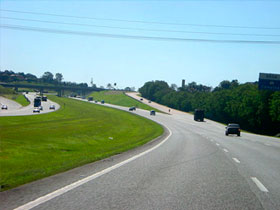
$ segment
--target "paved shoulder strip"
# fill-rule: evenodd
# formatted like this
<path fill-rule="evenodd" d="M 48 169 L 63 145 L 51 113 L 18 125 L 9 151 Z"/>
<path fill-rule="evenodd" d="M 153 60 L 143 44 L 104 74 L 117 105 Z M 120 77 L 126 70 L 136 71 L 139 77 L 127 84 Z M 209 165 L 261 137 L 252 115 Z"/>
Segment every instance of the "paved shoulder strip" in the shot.
<path fill-rule="evenodd" d="M 57 190 L 48 194 L 38 198 L 30 202 L 16 208 L 15 210 L 26 210 L 31 209 L 54 198 L 59 196 L 69 191 L 82 185 L 99 177 L 130 162 L 134 160 L 151 152 L 159 147 L 167 141 L 172 134 L 171 130 L 170 129 L 166 127 L 168 129 L 169 133 L 169 134 L 165 139 L 155 146 L 149 149 L 130 158 L 126 160 L 112 166 L 101 171 L 84 178 L 64 187 Z"/>

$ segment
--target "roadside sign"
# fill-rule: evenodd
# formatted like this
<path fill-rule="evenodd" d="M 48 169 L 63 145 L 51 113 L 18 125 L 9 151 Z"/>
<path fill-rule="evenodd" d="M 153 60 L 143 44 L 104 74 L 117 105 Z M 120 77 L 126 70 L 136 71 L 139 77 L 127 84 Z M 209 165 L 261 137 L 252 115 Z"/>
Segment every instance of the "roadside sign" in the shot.
<path fill-rule="evenodd" d="M 260 73 L 259 76 L 259 89 L 261 90 L 265 90 L 280 91 L 280 74 L 274 74 L 264 73 Z"/>

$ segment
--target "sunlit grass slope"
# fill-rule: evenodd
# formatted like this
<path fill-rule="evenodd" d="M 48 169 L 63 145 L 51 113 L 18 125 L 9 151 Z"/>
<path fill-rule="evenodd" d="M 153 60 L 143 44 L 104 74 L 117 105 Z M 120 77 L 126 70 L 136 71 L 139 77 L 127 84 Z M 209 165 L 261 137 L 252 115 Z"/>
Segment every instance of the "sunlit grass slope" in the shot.
<path fill-rule="evenodd" d="M 99 92 L 94 92 L 89 96 L 91 96 L 95 99 L 93 100 L 99 100 L 97 101 L 103 100 L 107 103 L 108 103 L 121 106 L 130 107 L 135 106 L 135 107 L 147 110 L 154 110 L 158 112 L 160 112 L 160 111 L 147 105 L 140 102 L 126 95 L 121 91 L 103 91 Z"/>
<path fill-rule="evenodd" d="M 47 114 L 28 116 L 4 117 L 0 117 L 0 137 L 1 141 L 0 160 L 1 169 L 0 180 L 1 190 L 5 190 L 44 177 L 60 172 L 119 153 L 143 144 L 159 136 L 163 133 L 163 128 L 154 122 L 139 116 L 122 111 L 98 105 L 66 98 L 59 98 L 55 96 L 47 96 L 52 100 L 58 102 L 61 106 L 61 110 Z"/>

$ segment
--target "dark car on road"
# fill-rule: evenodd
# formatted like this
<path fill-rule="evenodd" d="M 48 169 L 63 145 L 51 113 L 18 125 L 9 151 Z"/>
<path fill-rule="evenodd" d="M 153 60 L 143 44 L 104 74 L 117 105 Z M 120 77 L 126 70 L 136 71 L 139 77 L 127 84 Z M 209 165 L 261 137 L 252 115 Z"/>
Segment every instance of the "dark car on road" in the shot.
<path fill-rule="evenodd" d="M 237 136 L 240 136 L 240 131 L 241 133 L 240 126 L 241 125 L 237 124 L 231 123 L 227 125 L 228 126 L 224 128 L 226 128 L 225 135 L 228 136 L 230 134 L 237 134 Z"/>
<path fill-rule="evenodd" d="M 130 106 L 129 111 L 136 111 L 136 107 L 131 107 Z"/>
<path fill-rule="evenodd" d="M 55 110 L 55 105 L 50 105 L 49 109 L 51 109 Z"/>
<path fill-rule="evenodd" d="M 42 99 L 42 101 L 47 101 L 47 96 L 43 96 Z"/>
<path fill-rule="evenodd" d="M 204 120 L 204 110 L 199 109 L 195 109 L 194 116 L 194 120 L 197 121 L 203 122 Z"/>
<path fill-rule="evenodd" d="M 155 115 L 157 113 L 153 110 L 151 110 L 150 113 L 150 115 Z"/>
<path fill-rule="evenodd" d="M 101 100 L 101 104 L 104 104 L 106 102 L 103 100 Z"/>

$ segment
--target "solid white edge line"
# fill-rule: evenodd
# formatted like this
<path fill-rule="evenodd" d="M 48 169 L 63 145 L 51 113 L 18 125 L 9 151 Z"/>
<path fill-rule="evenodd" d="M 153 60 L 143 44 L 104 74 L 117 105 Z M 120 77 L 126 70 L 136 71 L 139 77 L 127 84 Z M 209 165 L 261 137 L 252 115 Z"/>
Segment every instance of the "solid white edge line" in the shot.
<path fill-rule="evenodd" d="M 226 152 L 229 152 L 227 149 L 223 149 L 225 153 Z"/>
<path fill-rule="evenodd" d="M 236 158 L 232 158 L 236 163 L 240 163 L 240 161 Z"/>
<path fill-rule="evenodd" d="M 265 192 L 269 192 L 265 186 L 255 177 L 251 177 L 251 178 L 253 181 L 261 191 Z"/>
<path fill-rule="evenodd" d="M 73 183 L 47 194 L 27 203 L 16 208 L 14 209 L 17 210 L 26 210 L 31 209 L 54 198 L 63 194 L 86 183 L 95 179 L 101 176 L 130 162 L 156 149 L 166 142 L 172 134 L 172 132 L 169 128 L 165 126 L 168 130 L 169 131 L 169 135 L 161 142 L 155 146 L 149 149 L 130 158 L 126 160 L 112 166 L 101 171 L 79 180 Z"/>

